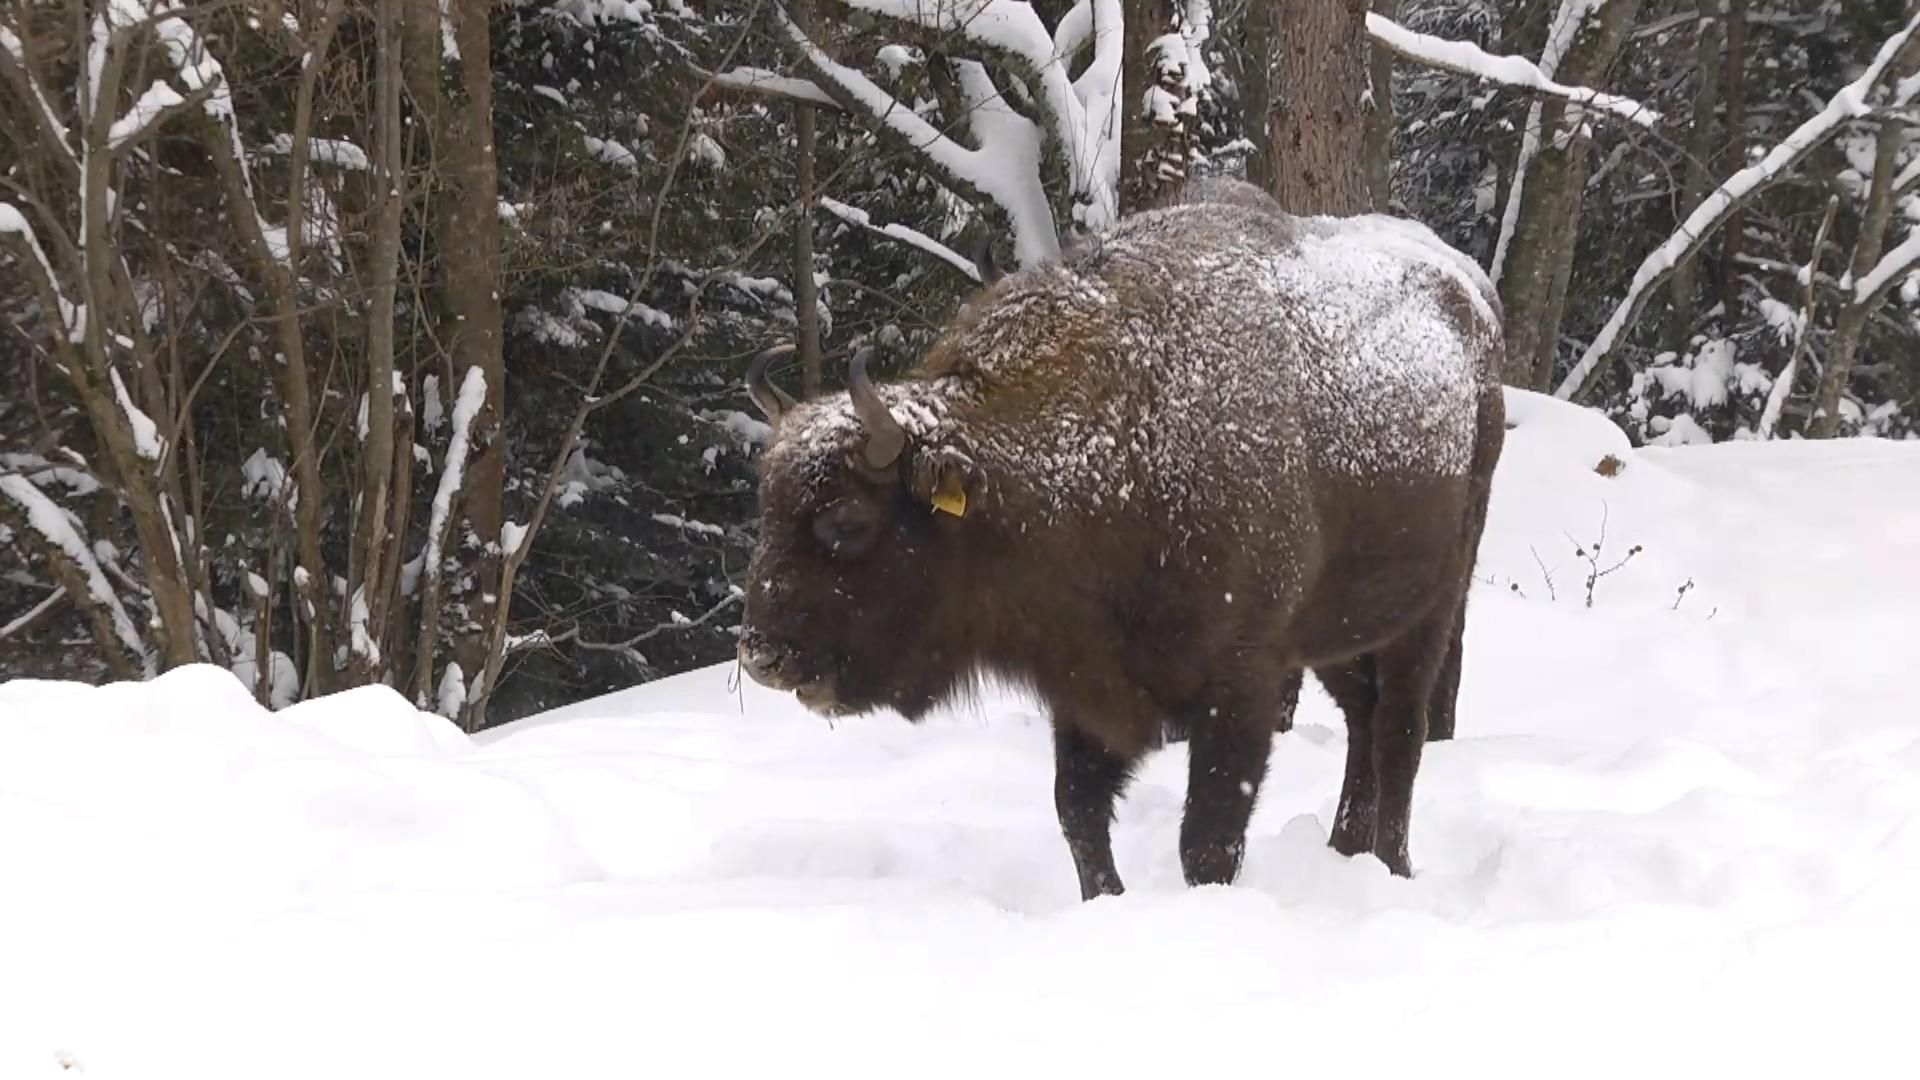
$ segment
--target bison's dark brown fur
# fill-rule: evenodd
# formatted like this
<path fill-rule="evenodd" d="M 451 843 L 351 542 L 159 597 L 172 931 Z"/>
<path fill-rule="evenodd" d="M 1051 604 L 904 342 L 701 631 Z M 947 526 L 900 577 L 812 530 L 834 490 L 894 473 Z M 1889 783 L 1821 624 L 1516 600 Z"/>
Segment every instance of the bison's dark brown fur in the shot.
<path fill-rule="evenodd" d="M 1009 275 L 966 307 L 908 382 L 875 389 L 856 370 L 852 392 L 793 406 L 756 379 L 756 399 L 780 417 L 761 470 L 761 540 L 750 570 L 740 657 L 751 676 L 829 714 L 891 706 L 913 719 L 986 672 L 1030 686 L 1050 706 L 1055 734 L 1056 804 L 1085 897 L 1121 891 L 1108 837 L 1113 805 L 1136 763 L 1170 722 L 1190 733 L 1190 776 L 1179 850 L 1190 883 L 1232 881 L 1275 729 L 1288 724 L 1304 670 L 1312 669 L 1347 715 L 1350 750 L 1331 845 L 1346 854 L 1372 852 L 1404 875 L 1413 780 L 1431 720 L 1451 726 L 1465 598 L 1503 433 L 1498 316 L 1486 284 L 1422 229 L 1382 219 L 1291 219 L 1251 188 L 1217 183 L 1188 194 L 1186 204 L 1129 218 L 1054 264 Z"/>

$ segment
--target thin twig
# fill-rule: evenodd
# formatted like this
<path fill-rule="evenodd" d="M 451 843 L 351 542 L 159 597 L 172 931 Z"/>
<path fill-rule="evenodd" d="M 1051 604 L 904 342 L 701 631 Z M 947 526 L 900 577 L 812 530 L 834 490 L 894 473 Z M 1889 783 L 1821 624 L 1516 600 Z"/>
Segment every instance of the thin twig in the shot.
<path fill-rule="evenodd" d="M 0 640 L 4 640 L 26 629 L 43 616 L 55 608 L 67 595 L 65 587 L 55 587 L 53 592 L 39 603 L 0 628 Z"/>
<path fill-rule="evenodd" d="M 1549 593 L 1550 600 L 1557 601 L 1557 595 L 1552 574 L 1535 548 L 1530 545 L 1530 551 L 1539 568 Z"/>
<path fill-rule="evenodd" d="M 620 652 L 665 632 L 690 629 L 706 624 L 722 611 L 742 601 L 744 596 L 736 590 L 696 618 L 679 621 L 664 622 L 621 641 L 613 642 L 595 642 L 580 638 L 578 625 L 557 635 L 546 636 L 545 640 L 531 643 L 555 645 L 571 641 L 579 648 L 594 651 Z"/>

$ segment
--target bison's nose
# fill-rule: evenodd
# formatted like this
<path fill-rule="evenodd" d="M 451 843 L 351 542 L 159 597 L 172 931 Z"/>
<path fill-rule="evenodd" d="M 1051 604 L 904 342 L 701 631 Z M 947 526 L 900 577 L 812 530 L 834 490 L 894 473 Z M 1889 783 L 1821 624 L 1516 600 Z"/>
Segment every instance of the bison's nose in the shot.
<path fill-rule="evenodd" d="M 737 655 L 748 676 L 758 683 L 771 689 L 783 691 L 791 689 L 800 681 L 794 676 L 791 651 L 771 641 L 756 632 L 746 629 L 740 636 Z"/>

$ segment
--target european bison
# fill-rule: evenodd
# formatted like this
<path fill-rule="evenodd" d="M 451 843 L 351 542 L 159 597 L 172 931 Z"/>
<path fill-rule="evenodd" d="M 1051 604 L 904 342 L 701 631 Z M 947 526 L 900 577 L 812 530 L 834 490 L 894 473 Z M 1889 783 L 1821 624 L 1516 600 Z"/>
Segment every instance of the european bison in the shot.
<path fill-rule="evenodd" d="M 1303 670 L 1312 669 L 1346 715 L 1350 746 L 1331 846 L 1348 855 L 1370 851 L 1407 876 L 1410 799 L 1431 713 L 1450 725 L 1458 677 L 1458 630 L 1503 434 L 1500 319 L 1486 279 L 1421 226 L 1388 218 L 1296 219 L 1246 185 L 1213 183 L 1168 208 L 1132 216 L 1053 263 L 1007 275 L 965 307 L 905 383 L 876 387 L 856 356 L 845 393 L 797 404 L 766 380 L 767 353 L 749 373 L 749 391 L 777 429 L 760 467 L 761 538 L 751 564 L 738 657 L 751 677 L 829 715 L 891 707 L 913 720 L 988 673 L 1029 687 L 1051 708 L 1058 815 L 1086 898 L 1122 891 L 1108 836 L 1115 800 L 1169 722 L 1189 732 L 1190 773 L 1179 848 L 1189 884 L 1232 882 L 1275 730 L 1288 724 Z"/>

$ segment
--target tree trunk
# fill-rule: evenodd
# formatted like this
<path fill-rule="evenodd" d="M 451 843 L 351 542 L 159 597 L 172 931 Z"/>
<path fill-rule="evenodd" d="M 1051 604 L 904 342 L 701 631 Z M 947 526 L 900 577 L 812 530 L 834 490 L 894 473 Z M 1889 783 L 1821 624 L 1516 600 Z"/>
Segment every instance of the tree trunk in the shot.
<path fill-rule="evenodd" d="M 114 185 L 110 130 L 115 121 L 115 104 L 128 57 L 128 44 L 115 38 L 84 101 L 79 201 L 78 276 L 84 296 L 85 337 L 74 351 L 88 371 L 70 371 L 117 480 L 117 493 L 130 511 L 145 562 L 161 662 L 167 668 L 199 660 L 192 586 L 181 562 L 181 550 L 186 543 L 166 505 L 166 483 L 154 472 L 164 464 L 139 445 L 129 412 L 139 379 L 122 376 L 114 355 L 117 340 L 126 340 L 122 316 L 137 309 L 129 287 L 124 295 L 114 273 L 119 257 L 119 240 L 113 228 L 122 194 Z"/>
<path fill-rule="evenodd" d="M 1726 0 L 1726 72 L 1725 89 L 1728 142 L 1728 172 L 1736 172 L 1748 165 L 1744 75 L 1747 32 L 1747 0 Z M 1736 209 L 1724 226 L 1720 267 L 1724 325 L 1732 326 L 1737 321 L 1740 295 L 1737 263 L 1744 235 L 1744 211 Z"/>
<path fill-rule="evenodd" d="M 1866 204 L 1847 279 L 1855 282 L 1872 270 L 1880 260 L 1894 204 L 1894 182 L 1905 137 L 1904 126 L 1888 118 L 1881 123 L 1876 142 L 1875 162 Z M 1852 370 L 1873 305 L 1851 298 L 1840 308 L 1819 383 L 1809 433 L 1814 437 L 1830 438 L 1838 434 L 1840 422 L 1840 400 Z M 1891 83 L 1909 75 L 1919 54 L 1910 48 L 1908 63 L 1897 63 Z"/>
<path fill-rule="evenodd" d="M 1247 181 L 1272 192 L 1271 147 L 1268 128 L 1272 103 L 1273 25 L 1276 15 L 1273 9 L 1284 0 L 1251 0 L 1245 16 L 1242 88 L 1242 130 L 1252 149 L 1246 160 Z"/>
<path fill-rule="evenodd" d="M 1551 363 L 1557 352 L 1557 334 L 1563 318 L 1574 258 L 1573 248 L 1577 243 L 1584 200 L 1577 195 L 1584 190 L 1588 174 L 1588 154 L 1591 148 L 1591 137 L 1582 128 L 1573 135 L 1569 155 L 1568 191 L 1576 194 L 1562 201 L 1566 211 L 1565 221 L 1559 227 L 1559 232 L 1568 248 L 1566 256 L 1558 260 L 1548 292 L 1544 323 L 1554 329 L 1555 339 L 1543 343 L 1540 353 L 1544 367 L 1536 368 L 1533 374 L 1536 386 L 1546 386 L 1551 377 Z"/>
<path fill-rule="evenodd" d="M 1363 99 L 1369 86 L 1369 47 L 1365 27 L 1368 0 L 1269 0 L 1273 38 L 1278 47 L 1272 88 L 1275 92 L 1268 119 L 1269 190 L 1286 210 L 1300 214 L 1355 215 L 1375 209 L 1367 153 L 1368 123 Z"/>
<path fill-rule="evenodd" d="M 1505 311 L 1504 328 L 1507 352 L 1507 383 L 1542 392 L 1550 387 L 1560 330 L 1553 287 L 1573 258 L 1575 237 L 1567 231 L 1577 218 L 1583 172 L 1573 159 L 1586 146 L 1563 98 L 1544 98 L 1539 102 L 1539 147 L 1519 183 L 1519 206 L 1511 239 L 1499 267 L 1498 284 Z M 1588 87 L 1599 86 L 1637 12 L 1638 0 L 1613 0 L 1579 28 L 1553 76 L 1562 83 Z"/>
<path fill-rule="evenodd" d="M 265 284 L 279 351 L 279 385 L 283 399 L 289 470 L 293 505 L 297 603 L 310 632 L 304 691 L 308 697 L 328 693 L 334 681 L 330 578 L 321 548 L 322 516 L 328 501 L 319 470 L 318 427 L 300 317 L 300 298 L 295 279 L 304 232 L 302 220 L 315 84 L 344 3 L 329 0 L 297 89 L 289 156 L 285 262 L 276 256 L 269 243 L 243 167 L 227 129 L 218 120 L 203 120 L 200 130 L 221 182 L 230 217 Z"/>
<path fill-rule="evenodd" d="M 1164 34 L 1177 34 L 1183 29 L 1178 7 L 1169 0 L 1126 0 L 1124 49 L 1122 67 L 1123 90 L 1122 169 L 1119 192 L 1120 212 L 1125 214 L 1159 205 L 1171 193 L 1178 190 L 1185 177 L 1191 137 L 1190 116 L 1179 111 L 1187 96 L 1182 74 L 1162 73 L 1159 54 L 1151 46 Z M 1171 106 L 1157 111 L 1149 97 L 1157 89 L 1160 102 L 1171 101 Z"/>
<path fill-rule="evenodd" d="M 1710 161 L 1717 129 L 1716 114 L 1720 93 L 1720 68 L 1723 28 L 1719 19 L 1705 18 L 1699 22 L 1695 70 L 1699 81 L 1694 96 L 1681 203 L 1678 208 L 1681 221 L 1698 206 L 1711 184 Z M 1665 348 L 1676 353 L 1683 351 L 1689 339 L 1694 319 L 1699 260 L 1698 255 L 1679 261 L 1670 280 L 1670 300 L 1664 340 Z"/>
<path fill-rule="evenodd" d="M 814 210 L 817 198 L 815 168 L 817 114 L 814 106 L 802 104 L 795 107 L 798 203 L 794 236 L 793 294 L 795 305 L 798 352 L 802 368 L 802 399 L 810 399 L 820 393 L 823 363 L 818 304 L 818 290 L 814 275 Z M 795 23 L 810 34 L 813 29 L 811 0 L 798 0 L 792 7 Z"/>
<path fill-rule="evenodd" d="M 373 241 L 372 295 L 368 310 L 366 391 L 367 397 L 366 431 L 361 448 L 361 489 L 349 577 L 350 666 L 355 684 L 374 683 L 387 668 L 384 655 L 389 598 L 388 579 L 396 574 L 401 557 L 394 544 L 405 538 L 389 534 L 389 500 L 394 497 L 395 454 L 411 459 L 411 446 L 399 447 L 395 437 L 395 307 L 406 172 L 402 156 L 400 93 L 402 76 L 399 0 L 380 0 L 377 11 L 376 50 L 378 69 L 373 83 L 376 110 L 375 199 L 378 210 Z"/>
<path fill-rule="evenodd" d="M 449 392 L 464 384 L 469 371 L 477 369 L 485 380 L 485 400 L 471 427 L 471 448 L 458 501 L 468 529 L 451 528 L 450 537 L 461 538 L 469 531 L 481 541 L 478 550 L 453 543 L 443 557 L 465 559 L 465 571 L 442 580 L 473 583 L 463 599 L 444 606 L 459 615 L 454 652 L 468 690 L 460 718 L 470 731 L 482 726 L 489 688 L 479 684 L 492 644 L 476 616 L 492 613 L 499 574 L 501 527 L 503 523 L 504 440 L 499 437 L 505 387 L 499 283 L 499 246 L 496 159 L 493 138 L 488 0 L 448 0 L 444 20 L 436 0 L 411 0 L 405 46 L 410 87 L 429 119 L 437 180 L 435 219 L 440 262 L 439 287 L 452 377 Z M 433 649 L 429 647 L 415 661 L 430 685 Z M 423 596 L 423 618 L 439 616 L 432 598 Z"/>
<path fill-rule="evenodd" d="M 1375 210 L 1386 211 L 1391 201 L 1392 147 L 1395 119 L 1392 85 L 1393 55 L 1387 48 L 1370 48 L 1369 82 L 1370 88 L 1369 106 L 1366 112 L 1366 161 L 1372 206 Z M 1397 22 L 1400 14 L 1400 0 L 1373 0 L 1373 10 Z"/>
<path fill-rule="evenodd" d="M 814 157 L 816 146 L 816 110 L 810 105 L 795 106 L 798 152 L 798 209 L 794 229 L 793 289 L 798 337 L 798 350 L 802 366 L 802 398 L 811 399 L 821 390 L 823 360 L 813 242 L 815 192 Z"/>

